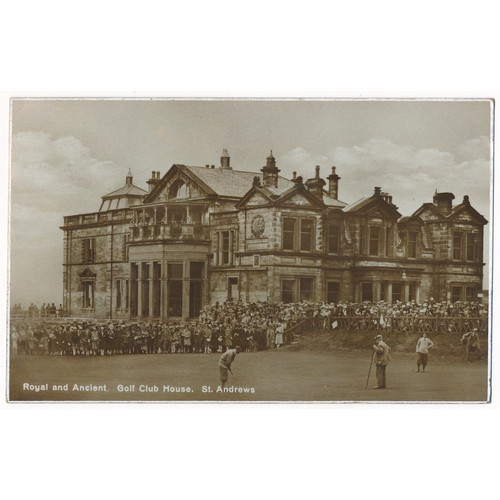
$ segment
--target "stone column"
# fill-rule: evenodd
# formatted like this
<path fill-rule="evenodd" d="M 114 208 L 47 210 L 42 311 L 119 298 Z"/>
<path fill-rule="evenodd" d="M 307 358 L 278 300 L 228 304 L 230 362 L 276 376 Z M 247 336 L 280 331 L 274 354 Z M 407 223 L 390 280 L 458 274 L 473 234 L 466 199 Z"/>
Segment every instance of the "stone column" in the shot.
<path fill-rule="evenodd" d="M 404 282 L 403 287 L 403 302 L 408 302 L 409 300 L 409 291 L 410 285 L 408 282 Z"/>
<path fill-rule="evenodd" d="M 387 287 L 387 299 L 386 301 L 391 304 L 392 304 L 392 283 L 390 282 L 388 282 Z"/>
<path fill-rule="evenodd" d="M 190 289 L 190 283 L 189 276 L 186 276 L 188 265 L 188 261 L 184 261 L 183 266 L 183 287 L 182 291 L 183 295 L 182 310 L 182 318 L 189 318 L 189 312 L 190 303 L 189 299 Z"/>
<path fill-rule="evenodd" d="M 149 264 L 149 280 L 148 278 L 149 284 L 149 318 L 153 317 L 154 313 L 154 262 L 150 261 Z"/>

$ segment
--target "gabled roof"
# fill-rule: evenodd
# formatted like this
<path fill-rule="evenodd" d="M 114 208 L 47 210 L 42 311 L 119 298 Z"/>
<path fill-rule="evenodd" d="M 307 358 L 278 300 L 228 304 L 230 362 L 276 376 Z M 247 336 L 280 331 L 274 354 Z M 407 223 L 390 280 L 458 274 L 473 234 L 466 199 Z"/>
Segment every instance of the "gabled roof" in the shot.
<path fill-rule="evenodd" d="M 480 214 L 477 210 L 472 207 L 468 201 L 460 204 L 452 208 L 452 210 L 448 218 L 452 219 L 456 218 L 460 214 L 466 212 L 483 224 L 487 224 L 488 222 L 484 216 Z"/>
<path fill-rule="evenodd" d="M 183 173 L 208 194 L 232 198 L 241 198 L 252 188 L 254 177 L 259 176 L 259 172 L 252 172 L 229 169 L 212 168 L 174 164 L 165 175 L 160 182 L 148 195 L 144 201 L 148 203 L 154 200 L 159 192 L 164 188 L 166 181 L 172 174 L 176 170 Z M 278 195 L 295 184 L 284 177 L 278 177 L 278 188 L 268 188 L 269 190 Z"/>
<path fill-rule="evenodd" d="M 342 210 L 347 213 L 362 212 L 369 212 L 378 206 L 385 212 L 399 219 L 401 215 L 397 210 L 395 206 L 391 204 L 384 200 L 383 196 L 372 196 L 363 198 L 350 205 L 347 206 Z"/>
<path fill-rule="evenodd" d="M 453 207 L 452 208 L 450 213 L 448 214 L 443 213 L 434 203 L 425 203 L 411 215 L 415 216 L 419 216 L 427 209 L 433 212 L 439 219 L 443 220 L 452 220 L 458 217 L 460 213 L 468 212 L 473 217 L 478 220 L 479 223 L 483 224 L 487 224 L 488 222 L 484 217 L 471 206 L 467 198 L 464 202 Z"/>
<path fill-rule="evenodd" d="M 241 199 L 236 205 L 238 208 L 244 206 L 247 202 L 255 193 L 259 193 L 268 200 L 269 204 L 277 205 L 282 204 L 292 197 L 298 194 L 302 195 L 305 198 L 314 206 L 320 208 L 324 208 L 324 206 L 342 208 L 346 206 L 346 203 L 329 197 L 327 193 L 324 193 L 323 200 L 321 200 L 312 193 L 301 183 L 297 183 L 283 179 L 285 181 L 287 181 L 288 189 L 282 189 L 257 185 L 252 187 Z M 278 184 L 282 187 L 284 183 L 281 177 Z"/>

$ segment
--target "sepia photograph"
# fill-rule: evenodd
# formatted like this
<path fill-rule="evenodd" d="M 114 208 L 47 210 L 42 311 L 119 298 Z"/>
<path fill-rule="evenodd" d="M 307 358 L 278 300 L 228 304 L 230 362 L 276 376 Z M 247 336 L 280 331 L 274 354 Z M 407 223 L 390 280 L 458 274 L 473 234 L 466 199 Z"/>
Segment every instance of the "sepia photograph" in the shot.
<path fill-rule="evenodd" d="M 488 403 L 491 399 L 491 336 L 490 307 L 494 101 L 486 98 L 381 99 L 245 98 L 113 98 L 15 97 L 10 100 L 10 188 L 7 398 L 9 402 L 288 403 Z"/>

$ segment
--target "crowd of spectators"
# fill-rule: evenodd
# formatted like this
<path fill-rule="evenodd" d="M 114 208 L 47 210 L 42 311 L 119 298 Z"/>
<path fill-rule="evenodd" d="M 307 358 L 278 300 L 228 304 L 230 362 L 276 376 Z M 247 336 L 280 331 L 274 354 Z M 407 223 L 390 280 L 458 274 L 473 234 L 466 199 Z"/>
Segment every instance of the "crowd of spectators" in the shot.
<path fill-rule="evenodd" d="M 344 328 L 347 323 L 345 319 L 350 318 L 349 325 L 354 329 L 389 329 L 396 325 L 401 330 L 408 328 L 415 322 L 432 323 L 437 324 L 441 318 L 441 325 L 447 324 L 447 330 L 457 323 L 461 318 L 485 318 L 488 310 L 479 302 L 445 301 L 435 301 L 432 297 L 420 304 L 413 300 L 406 302 L 398 301 L 390 303 L 384 301 L 374 302 L 367 301 L 360 303 L 346 302 L 317 304 L 314 309 L 313 316 L 313 327 L 321 329 L 327 329 Z M 453 318 L 457 321 L 445 321 Z"/>
<path fill-rule="evenodd" d="M 220 353 L 237 345 L 247 352 L 278 347 L 283 343 L 283 332 L 304 318 L 308 304 L 279 304 L 257 303 L 248 304 L 228 302 L 222 305 L 208 306 L 204 307 L 197 321 L 165 323 L 161 322 L 102 322 L 90 320 L 70 320 L 52 323 L 48 322 L 19 321 L 11 323 L 11 346 L 13 354 L 64 355 L 94 355 L 177 353 Z"/>
<path fill-rule="evenodd" d="M 425 321 L 434 318 L 480 318 L 488 314 L 483 305 L 475 302 L 436 302 L 432 298 L 419 305 L 414 301 L 390 304 L 382 301 L 375 303 L 370 302 L 308 303 L 249 303 L 228 301 L 222 304 L 206 305 L 201 311 L 197 321 L 164 323 L 160 321 L 154 322 L 141 322 L 82 320 L 68 319 L 56 322 L 26 320 L 11 322 L 11 346 L 14 354 L 85 355 L 140 354 L 153 353 L 219 353 L 238 345 L 247 352 L 279 347 L 287 340 L 287 333 L 305 320 L 310 320 L 312 328 L 328 330 L 347 328 L 369 330 L 388 329 L 397 321 L 402 330 L 414 319 Z M 40 318 L 34 315 L 29 318 Z"/>

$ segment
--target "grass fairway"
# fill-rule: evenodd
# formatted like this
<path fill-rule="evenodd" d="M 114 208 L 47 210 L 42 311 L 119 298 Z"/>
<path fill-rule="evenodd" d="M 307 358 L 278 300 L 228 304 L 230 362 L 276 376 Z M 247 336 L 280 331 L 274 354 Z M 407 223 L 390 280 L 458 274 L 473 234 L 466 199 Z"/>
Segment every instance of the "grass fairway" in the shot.
<path fill-rule="evenodd" d="M 10 401 L 137 401 L 267 402 L 272 401 L 317 402 L 373 401 L 377 402 L 450 401 L 485 402 L 488 397 L 488 367 L 484 361 L 468 364 L 431 358 L 427 373 L 415 373 L 414 357 L 395 357 L 387 369 L 387 390 L 370 389 L 375 383 L 375 370 L 373 366 L 368 386 L 365 390 L 371 352 L 324 354 L 283 349 L 239 354 L 233 364 L 234 376 L 230 375 L 226 388 L 242 388 L 236 392 L 218 393 L 218 354 L 193 354 L 123 355 L 100 357 L 71 357 L 25 356 L 12 357 L 10 365 Z M 105 391 L 87 390 L 94 386 L 105 386 Z M 183 388 L 193 392 L 170 392 Z M 202 392 L 204 387 L 210 386 L 211 392 Z M 84 387 L 80 390 L 73 390 L 75 385 Z M 35 389 L 43 384 L 42 390 Z"/>

